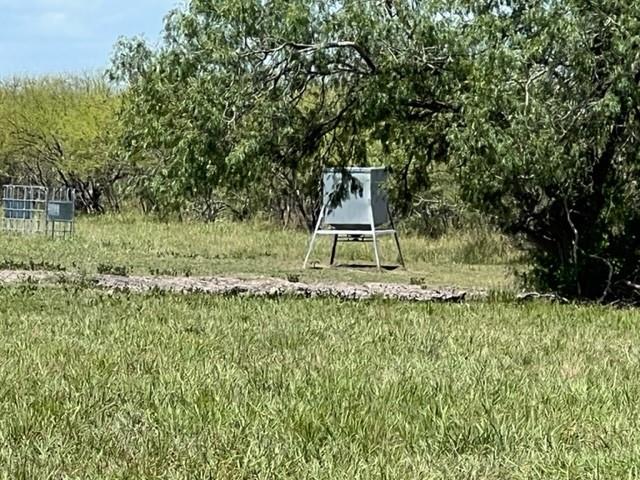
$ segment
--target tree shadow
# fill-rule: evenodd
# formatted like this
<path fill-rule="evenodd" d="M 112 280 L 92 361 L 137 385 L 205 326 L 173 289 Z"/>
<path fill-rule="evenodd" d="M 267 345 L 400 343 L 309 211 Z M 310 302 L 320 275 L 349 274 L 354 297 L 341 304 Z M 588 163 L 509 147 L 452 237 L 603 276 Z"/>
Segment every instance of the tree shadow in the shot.
<path fill-rule="evenodd" d="M 374 264 L 345 263 L 344 263 L 338 263 L 330 266 L 324 265 L 314 265 L 310 268 L 316 270 L 321 270 L 329 268 L 340 268 L 362 270 L 376 270 L 378 267 Z M 381 265 L 381 269 L 387 271 L 394 271 L 399 269 L 401 265 Z"/>

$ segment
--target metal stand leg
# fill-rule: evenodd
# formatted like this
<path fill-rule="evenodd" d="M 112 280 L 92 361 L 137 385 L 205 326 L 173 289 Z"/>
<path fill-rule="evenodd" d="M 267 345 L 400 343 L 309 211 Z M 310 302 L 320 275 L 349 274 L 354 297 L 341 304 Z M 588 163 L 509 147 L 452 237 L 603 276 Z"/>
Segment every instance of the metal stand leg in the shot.
<path fill-rule="evenodd" d="M 388 214 L 391 226 L 394 232 L 394 237 L 398 252 L 399 260 L 401 265 L 405 270 L 406 268 L 405 262 L 404 260 L 401 249 L 399 238 L 395 224 L 393 220 L 393 218 L 389 209 L 388 210 Z"/>
<path fill-rule="evenodd" d="M 333 241 L 332 248 L 331 252 L 330 265 L 333 266 L 335 262 L 336 253 L 338 241 L 338 236 L 337 234 L 333 236 Z"/>
<path fill-rule="evenodd" d="M 406 267 L 401 248 L 398 235 L 395 231 L 394 236 L 394 237 L 398 252 L 400 264 L 401 264 L 402 268 L 406 269 Z"/>
<path fill-rule="evenodd" d="M 374 229 L 372 232 L 372 240 L 375 257 L 377 270 L 381 272 L 381 266 L 379 253 L 378 248 L 377 237 Z"/>
<path fill-rule="evenodd" d="M 323 220 L 325 213 L 326 205 L 324 205 L 321 211 L 309 245 L 308 251 L 305 258 L 303 265 L 303 269 L 306 269 L 308 262 L 317 238 L 317 233 Z"/>
<path fill-rule="evenodd" d="M 379 253 L 377 239 L 375 223 L 372 206 L 370 204 L 370 216 L 371 228 L 372 240 L 375 257 L 377 269 L 379 271 L 381 271 L 381 266 Z"/>

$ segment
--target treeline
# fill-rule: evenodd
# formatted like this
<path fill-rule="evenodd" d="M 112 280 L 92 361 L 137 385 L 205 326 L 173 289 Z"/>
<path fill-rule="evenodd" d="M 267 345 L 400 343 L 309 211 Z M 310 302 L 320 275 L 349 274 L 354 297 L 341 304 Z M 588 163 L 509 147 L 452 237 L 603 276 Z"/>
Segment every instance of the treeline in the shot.
<path fill-rule="evenodd" d="M 399 215 L 417 219 L 433 205 L 447 205 L 442 198 L 461 198 L 464 202 L 440 213 L 476 210 L 491 218 L 503 231 L 526 242 L 535 268 L 530 281 L 568 296 L 610 301 L 640 299 L 640 48 L 640 6 L 637 2 L 570 0 L 270 0 L 193 0 L 167 16 L 163 41 L 155 48 L 138 39 L 122 40 L 117 44 L 109 77 L 119 93 L 112 96 L 116 110 L 112 156 L 125 165 L 132 194 L 150 211 L 200 215 L 212 219 L 225 210 L 242 219 L 261 210 L 286 221 L 311 225 L 320 207 L 319 177 L 323 167 L 350 164 L 392 166 L 392 192 Z"/>
<path fill-rule="evenodd" d="M 113 147 L 120 133 L 117 118 L 119 99 L 110 85 L 106 81 L 93 78 L 54 77 L 48 78 L 16 78 L 4 81 L 0 85 L 0 174 L 6 182 L 10 181 L 43 185 L 62 185 L 75 188 L 78 193 L 79 207 L 88 212 L 102 212 L 106 208 L 118 208 L 120 202 L 113 186 L 127 175 L 127 165 L 115 156 Z"/>
<path fill-rule="evenodd" d="M 134 123 L 127 114 L 130 100 L 126 91 L 105 78 L 67 75 L 35 78 L 17 77 L 0 82 L 0 184 L 13 183 L 74 187 L 78 194 L 78 208 L 87 213 L 99 213 L 127 208 L 138 208 L 161 217 L 171 215 L 212 221 L 223 215 L 242 221 L 258 214 L 288 226 L 307 227 L 313 224 L 318 207 L 318 193 L 321 167 L 303 164 L 278 168 L 276 164 L 268 171 L 257 172 L 258 162 L 239 165 L 237 175 L 247 175 L 241 183 L 232 175 L 212 181 L 208 152 L 201 153 L 204 166 L 189 158 L 179 167 L 170 153 L 158 148 L 139 148 L 132 135 Z M 404 155 L 386 155 L 383 142 L 373 139 L 363 139 L 363 144 L 369 151 L 366 164 L 390 166 L 396 173 L 391 189 L 406 227 L 428 235 L 439 235 L 450 229 L 478 220 L 479 216 L 462 202 L 451 171 L 439 165 L 408 183 L 412 171 Z M 340 163 L 340 158 L 333 158 L 326 165 Z M 150 123 L 140 126 L 146 131 L 154 125 Z"/>

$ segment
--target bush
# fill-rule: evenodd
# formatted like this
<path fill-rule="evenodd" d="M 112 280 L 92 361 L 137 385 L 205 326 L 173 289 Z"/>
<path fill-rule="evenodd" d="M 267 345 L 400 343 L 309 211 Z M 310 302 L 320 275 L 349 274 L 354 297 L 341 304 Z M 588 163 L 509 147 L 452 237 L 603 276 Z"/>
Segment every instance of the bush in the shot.
<path fill-rule="evenodd" d="M 511 10 L 488 10 L 478 15 L 482 41 L 488 48 L 479 50 L 459 127 L 452 132 L 451 140 L 460 169 L 460 181 L 467 200 L 493 215 L 504 231 L 525 238 L 534 264 L 529 280 L 538 288 L 557 291 L 564 296 L 607 301 L 623 300 L 638 301 L 640 272 L 640 138 L 640 65 L 637 60 L 640 6 L 632 2 L 606 2 L 598 5 L 579 2 L 556 2 L 552 7 L 515 1 Z"/>

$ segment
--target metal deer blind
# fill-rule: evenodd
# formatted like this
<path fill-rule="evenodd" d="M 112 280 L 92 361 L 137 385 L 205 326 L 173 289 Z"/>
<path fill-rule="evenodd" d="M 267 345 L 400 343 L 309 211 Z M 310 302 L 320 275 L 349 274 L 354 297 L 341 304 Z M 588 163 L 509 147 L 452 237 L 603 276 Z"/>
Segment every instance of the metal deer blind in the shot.
<path fill-rule="evenodd" d="M 333 238 L 330 261 L 330 265 L 334 265 L 338 242 L 369 241 L 373 244 L 374 256 L 378 270 L 382 268 L 378 243 L 378 239 L 383 236 L 393 236 L 396 244 L 400 266 L 405 266 L 398 236 L 391 214 L 388 196 L 385 187 L 388 174 L 385 167 L 343 167 L 345 168 L 325 169 L 323 176 L 323 203 L 302 268 L 306 268 L 318 236 L 329 236 Z"/>

